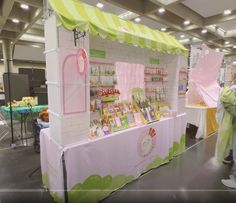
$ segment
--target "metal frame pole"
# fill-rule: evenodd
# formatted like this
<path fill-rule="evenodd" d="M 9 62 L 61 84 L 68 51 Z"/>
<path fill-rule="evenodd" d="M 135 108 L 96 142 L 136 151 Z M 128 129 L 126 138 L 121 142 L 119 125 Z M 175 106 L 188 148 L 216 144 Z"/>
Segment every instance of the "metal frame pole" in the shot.
<path fill-rule="evenodd" d="M 11 135 L 11 143 L 13 147 L 14 144 L 14 131 L 13 122 L 12 107 L 12 102 L 11 87 L 11 83 L 10 74 L 11 76 L 10 71 L 10 67 L 9 62 L 14 60 L 6 59 L 7 61 L 7 68 L 8 72 L 7 70 L 8 80 L 8 85 L 9 93 L 8 91 L 9 95 L 9 99 L 10 103 L 9 101 L 10 107 L 10 119 Z"/>

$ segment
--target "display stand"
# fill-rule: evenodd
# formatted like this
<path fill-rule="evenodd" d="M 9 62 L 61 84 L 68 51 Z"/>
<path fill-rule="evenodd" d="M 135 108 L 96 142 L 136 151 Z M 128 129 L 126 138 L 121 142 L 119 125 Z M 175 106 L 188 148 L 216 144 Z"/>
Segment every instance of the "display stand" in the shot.
<path fill-rule="evenodd" d="M 188 123 L 196 126 L 198 129 L 195 137 L 198 139 L 203 138 L 203 139 L 207 138 L 218 130 L 218 125 L 216 119 L 216 108 L 203 107 L 191 106 L 186 106 L 186 110 L 187 118 Z"/>
<path fill-rule="evenodd" d="M 123 186 L 127 183 L 137 178 L 143 173 L 170 161 L 173 157 L 182 153 L 185 149 L 186 114 L 171 114 L 163 120 L 145 125 L 137 126 L 99 137 L 89 139 L 90 108 L 89 104 L 90 98 L 90 76 L 91 72 L 89 62 L 93 61 L 103 64 L 115 64 L 119 62 L 138 64 L 146 67 L 150 66 L 149 58 L 160 58 L 160 66 L 165 67 L 168 73 L 168 80 L 166 97 L 172 110 L 177 113 L 179 104 L 178 93 L 179 69 L 187 64 L 186 56 L 170 55 L 166 53 L 182 54 L 188 52 L 175 40 L 168 36 L 163 37 L 162 40 L 168 38 L 175 43 L 169 46 L 162 41 L 158 42 L 158 37 L 164 35 L 156 31 L 158 36 L 155 40 L 151 41 L 147 47 L 143 49 L 128 45 L 92 36 L 87 32 L 79 34 L 66 29 L 62 26 L 57 26 L 57 18 L 53 15 L 45 22 L 46 55 L 49 103 L 50 129 L 41 131 L 41 165 L 43 182 L 47 187 L 56 202 L 96 202 L 106 197 L 113 191 Z M 95 9 L 78 2 L 67 1 L 75 9 L 88 9 L 83 12 L 91 12 Z M 141 34 L 133 33 L 131 39 L 138 43 L 144 43 Z M 89 55 L 92 50 L 101 50 L 106 53 L 99 56 Z M 122 28 L 115 33 L 123 32 L 119 37 L 125 37 L 125 32 Z M 165 49 L 165 55 L 152 51 Z M 52 5 L 56 8 L 58 1 L 51 0 Z M 153 50 L 146 48 L 150 47 L 154 45 Z M 101 14 L 104 18 L 109 14 Z M 102 23 L 97 31 L 102 29 Z M 100 36 L 110 29 L 106 29 Z M 118 37 L 115 41 L 122 41 Z M 101 11 L 96 10 L 96 15 Z M 113 21 L 116 16 L 112 16 Z M 108 32 L 104 36 L 109 36 Z M 96 25 L 92 22 L 91 26 Z"/>

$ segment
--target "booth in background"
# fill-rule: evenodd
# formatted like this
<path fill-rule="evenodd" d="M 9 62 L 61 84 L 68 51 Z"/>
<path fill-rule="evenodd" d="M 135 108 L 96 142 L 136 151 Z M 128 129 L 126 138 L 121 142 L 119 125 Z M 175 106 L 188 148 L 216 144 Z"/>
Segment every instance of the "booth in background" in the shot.
<path fill-rule="evenodd" d="M 206 138 L 210 136 L 211 134 L 215 133 L 218 129 L 218 125 L 216 121 L 216 108 L 212 108 L 200 106 L 199 107 L 193 106 L 186 106 L 186 110 L 187 120 L 188 123 L 193 125 L 197 127 L 198 128 L 195 137 L 198 139 L 202 138 Z"/>
<path fill-rule="evenodd" d="M 223 52 L 218 52 L 214 50 L 209 48 L 204 44 L 197 49 L 195 48 L 192 49 L 191 58 L 191 67 L 189 77 L 189 87 L 188 91 L 186 95 L 186 110 L 188 123 L 195 125 L 198 129 L 196 136 L 196 138 L 206 138 L 217 131 L 218 127 L 215 116 L 216 114 L 217 100 L 218 102 L 219 96 L 220 88 L 217 82 L 218 75 L 224 56 Z"/>

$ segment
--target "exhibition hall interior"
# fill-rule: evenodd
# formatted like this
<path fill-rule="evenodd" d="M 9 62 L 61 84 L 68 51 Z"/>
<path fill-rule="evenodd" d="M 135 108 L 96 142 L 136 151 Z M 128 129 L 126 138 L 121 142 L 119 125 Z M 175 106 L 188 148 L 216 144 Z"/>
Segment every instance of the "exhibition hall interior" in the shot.
<path fill-rule="evenodd" d="M 236 0 L 40 0 L 0 0 L 0 203 L 115 203 L 200 202 L 204 203 L 213 202 L 235 202 L 236 198 Z"/>

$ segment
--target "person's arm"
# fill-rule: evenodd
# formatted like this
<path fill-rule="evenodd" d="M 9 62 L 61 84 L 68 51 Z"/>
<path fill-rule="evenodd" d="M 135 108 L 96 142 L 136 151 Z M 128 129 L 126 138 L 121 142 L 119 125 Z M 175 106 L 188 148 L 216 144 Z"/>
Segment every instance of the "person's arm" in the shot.
<path fill-rule="evenodd" d="M 236 105 L 226 104 L 222 104 L 224 105 L 224 109 L 232 116 L 236 118 Z"/>
<path fill-rule="evenodd" d="M 222 91 L 221 92 L 220 97 L 220 101 L 223 103 L 228 105 L 232 105 L 236 106 L 236 91 L 232 89 L 231 89 L 228 87 L 224 87 Z"/>

